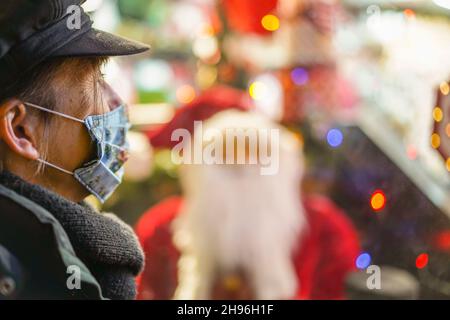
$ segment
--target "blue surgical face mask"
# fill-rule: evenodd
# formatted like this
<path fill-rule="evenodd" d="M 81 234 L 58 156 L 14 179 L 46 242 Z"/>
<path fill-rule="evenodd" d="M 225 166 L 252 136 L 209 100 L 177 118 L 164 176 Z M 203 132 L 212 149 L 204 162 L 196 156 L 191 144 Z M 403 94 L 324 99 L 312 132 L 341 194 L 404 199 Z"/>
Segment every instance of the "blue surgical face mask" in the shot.
<path fill-rule="evenodd" d="M 126 107 L 122 104 L 106 114 L 88 116 L 83 120 L 30 103 L 24 103 L 25 105 L 75 121 L 82 123 L 86 126 L 91 138 L 95 142 L 97 150 L 97 155 L 94 159 L 86 163 L 81 167 L 72 172 L 39 158 L 38 161 L 44 164 L 68 174 L 73 175 L 80 183 L 103 203 L 114 191 L 122 181 L 123 173 L 123 165 L 126 160 L 129 148 L 126 138 L 126 135 L 130 127 Z"/>

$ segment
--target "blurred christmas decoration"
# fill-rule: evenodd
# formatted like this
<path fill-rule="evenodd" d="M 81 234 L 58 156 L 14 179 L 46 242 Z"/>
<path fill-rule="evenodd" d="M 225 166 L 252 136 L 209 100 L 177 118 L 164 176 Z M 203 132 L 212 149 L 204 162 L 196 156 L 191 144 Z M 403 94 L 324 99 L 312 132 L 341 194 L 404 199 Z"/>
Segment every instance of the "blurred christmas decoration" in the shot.
<path fill-rule="evenodd" d="M 343 135 L 341 131 L 341 130 L 333 128 L 334 129 L 330 129 L 327 134 L 327 141 L 330 146 L 334 148 L 335 148 L 341 145 L 343 141 Z"/>
<path fill-rule="evenodd" d="M 362 253 L 357 257 L 356 262 L 356 267 L 363 270 L 367 268 L 370 264 L 371 260 L 371 258 L 370 254 L 366 253 Z"/>
<path fill-rule="evenodd" d="M 262 113 L 274 120 L 279 121 L 282 119 L 284 111 L 283 108 L 284 102 L 283 89 L 282 85 L 276 75 L 271 73 L 265 73 L 257 76 L 251 81 L 248 90 L 250 95 L 254 102 L 255 108 Z"/>
<path fill-rule="evenodd" d="M 376 190 L 372 195 L 370 199 L 370 204 L 372 208 L 374 211 L 378 211 L 382 210 L 385 206 L 386 202 L 386 198 L 384 194 L 381 190 Z"/>
<path fill-rule="evenodd" d="M 277 7 L 278 0 L 266 0 L 262 1 L 246 0 L 222 0 L 223 5 L 228 23 L 231 30 L 243 33 L 253 33 L 263 35 L 268 35 L 272 31 L 277 30 L 278 18 L 273 15 Z"/>
<path fill-rule="evenodd" d="M 435 106 L 433 109 L 432 114 L 434 122 L 434 127 L 433 132 L 431 136 L 431 144 L 433 148 L 438 150 L 440 155 L 442 156 L 445 167 L 450 172 L 450 95 L 449 97 L 450 88 L 448 82 L 442 82 L 439 87 L 437 91 L 437 97 Z"/>
<path fill-rule="evenodd" d="M 428 254 L 426 253 L 422 253 L 418 255 L 416 259 L 416 266 L 418 269 L 422 269 L 426 267 L 428 263 Z"/>

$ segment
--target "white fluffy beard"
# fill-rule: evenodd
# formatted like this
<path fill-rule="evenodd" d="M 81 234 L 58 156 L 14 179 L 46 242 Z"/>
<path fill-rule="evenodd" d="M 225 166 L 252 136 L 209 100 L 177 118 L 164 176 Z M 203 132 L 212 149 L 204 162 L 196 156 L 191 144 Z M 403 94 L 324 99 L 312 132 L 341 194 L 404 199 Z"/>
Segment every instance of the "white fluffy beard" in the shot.
<path fill-rule="evenodd" d="M 208 299 L 218 269 L 225 272 L 240 269 L 246 273 L 257 299 L 288 299 L 294 296 L 299 285 L 292 260 L 293 250 L 299 245 L 300 233 L 306 225 L 306 221 L 300 199 L 300 185 L 302 170 L 301 157 L 291 150 L 289 154 L 280 155 L 280 169 L 278 174 L 271 176 L 262 176 L 257 165 L 192 165 L 182 168 L 181 177 L 185 192 L 184 206 L 179 217 L 174 223 L 174 240 L 182 253 L 179 263 L 179 285 L 175 294 L 176 299 Z"/>

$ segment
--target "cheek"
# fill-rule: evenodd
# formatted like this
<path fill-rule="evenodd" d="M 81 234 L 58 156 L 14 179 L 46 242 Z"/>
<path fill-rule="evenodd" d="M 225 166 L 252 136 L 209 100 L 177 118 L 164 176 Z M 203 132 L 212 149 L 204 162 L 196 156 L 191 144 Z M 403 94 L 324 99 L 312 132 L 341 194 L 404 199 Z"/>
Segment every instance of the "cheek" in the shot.
<path fill-rule="evenodd" d="M 91 142 L 91 139 L 87 130 L 83 124 L 71 123 L 64 123 L 61 127 L 56 138 L 55 146 L 58 150 L 58 153 L 60 157 L 61 164 L 64 164 L 66 168 L 70 168 L 72 170 L 79 168 L 84 163 L 91 159 L 95 150 L 94 146 Z"/>
<path fill-rule="evenodd" d="M 78 135 L 77 136 L 77 142 L 74 148 L 75 152 L 74 152 L 77 156 L 78 163 L 78 167 L 84 163 L 90 160 L 94 157 L 95 153 L 95 147 L 87 130 L 85 126 L 81 124 L 77 131 Z"/>

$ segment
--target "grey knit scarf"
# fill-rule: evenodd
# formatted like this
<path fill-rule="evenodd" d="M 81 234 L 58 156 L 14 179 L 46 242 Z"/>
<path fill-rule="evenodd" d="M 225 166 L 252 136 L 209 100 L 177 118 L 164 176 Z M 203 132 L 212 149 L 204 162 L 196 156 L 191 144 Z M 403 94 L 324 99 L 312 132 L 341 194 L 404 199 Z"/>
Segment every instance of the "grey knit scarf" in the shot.
<path fill-rule="evenodd" d="M 113 214 L 101 214 L 85 203 L 78 204 L 70 201 L 42 187 L 28 183 L 19 177 L 7 171 L 2 171 L 0 175 L 0 184 L 31 200 L 47 210 L 58 220 L 66 232 L 78 257 L 85 263 L 100 285 L 104 296 L 110 299 L 135 299 L 136 293 L 135 278 L 142 269 L 144 259 L 142 250 L 132 229 Z"/>

